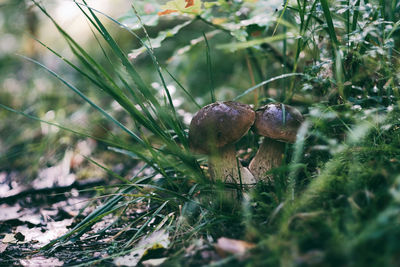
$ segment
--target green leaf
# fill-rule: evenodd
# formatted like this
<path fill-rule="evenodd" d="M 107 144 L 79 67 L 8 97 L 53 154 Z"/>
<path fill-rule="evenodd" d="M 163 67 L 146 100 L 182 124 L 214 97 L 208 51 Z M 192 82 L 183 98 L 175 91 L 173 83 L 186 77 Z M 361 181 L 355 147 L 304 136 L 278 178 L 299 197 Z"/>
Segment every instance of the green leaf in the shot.
<path fill-rule="evenodd" d="M 277 35 L 259 39 L 257 39 L 245 42 L 237 43 L 232 43 L 219 45 L 218 44 L 217 49 L 226 49 L 231 51 L 232 52 L 238 50 L 247 48 L 262 44 L 263 43 L 270 43 L 286 39 L 290 39 L 290 37 L 285 34 L 279 34 L 281 35 Z"/>
<path fill-rule="evenodd" d="M 168 29 L 164 31 L 159 32 L 158 36 L 156 38 L 152 38 L 149 40 L 153 49 L 161 47 L 162 42 L 166 39 L 174 36 L 183 28 L 188 25 L 193 21 L 189 20 L 172 28 L 173 29 Z M 140 47 L 140 48 L 132 50 L 128 55 L 130 59 L 133 59 L 137 57 L 148 50 L 145 46 Z"/>
<path fill-rule="evenodd" d="M 334 46 L 338 46 L 339 44 L 335 31 L 333 23 L 333 21 L 329 7 L 329 4 L 327 0 L 320 0 L 320 1 L 324 15 L 326 20 L 328 30 L 327 28 L 327 30 L 330 37 Z"/>
<path fill-rule="evenodd" d="M 154 26 L 158 25 L 160 16 L 159 17 L 158 13 L 161 9 L 160 4 L 155 0 L 147 0 L 145 1 L 135 1 L 135 8 L 138 14 L 134 13 L 133 10 L 129 10 L 125 15 L 119 18 L 119 21 L 133 30 L 141 29 L 141 23 L 142 22 L 144 26 Z M 140 17 L 141 22 L 139 20 L 137 15 L 141 16 Z"/>
<path fill-rule="evenodd" d="M 218 2 L 214 1 L 215 2 L 206 2 L 205 1 L 204 6 L 206 9 L 211 8 L 214 6 L 218 6 L 222 5 Z"/>

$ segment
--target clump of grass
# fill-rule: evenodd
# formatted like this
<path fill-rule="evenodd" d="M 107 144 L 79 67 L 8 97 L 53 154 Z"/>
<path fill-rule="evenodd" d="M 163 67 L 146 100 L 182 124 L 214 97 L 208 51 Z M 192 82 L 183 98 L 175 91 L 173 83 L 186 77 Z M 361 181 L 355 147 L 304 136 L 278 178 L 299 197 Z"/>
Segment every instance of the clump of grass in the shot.
<path fill-rule="evenodd" d="M 142 222 L 142 226 L 124 244 L 123 249 L 127 249 L 148 231 L 155 218 L 169 219 L 167 209 L 177 210 L 178 205 L 185 202 L 200 205 L 190 197 L 195 193 L 192 180 L 201 182 L 205 177 L 196 159 L 189 151 L 186 133 L 180 120 L 177 116 L 169 91 L 165 83 L 159 64 L 152 51 L 143 41 L 142 44 L 147 48 L 161 81 L 166 96 L 164 103 L 155 98 L 153 89 L 146 85 L 132 63 L 129 60 L 99 18 L 99 14 L 119 25 L 124 26 L 115 20 L 87 6 L 86 2 L 76 4 L 88 21 L 106 60 L 111 68 L 106 68 L 89 54 L 55 21 L 42 5 L 33 0 L 36 6 L 50 19 L 66 42 L 79 63 L 72 62 L 39 41 L 42 45 L 72 68 L 85 79 L 89 80 L 95 87 L 104 92 L 121 106 L 135 123 L 137 127 L 133 130 L 127 127 L 112 115 L 92 100 L 80 89 L 53 71 L 36 60 L 25 58 L 43 68 L 80 97 L 107 120 L 129 136 L 129 140 L 116 138 L 99 140 L 111 147 L 113 151 L 144 161 L 146 168 L 154 171 L 149 175 L 143 176 L 140 171 L 134 176 L 128 179 L 118 176 L 105 167 L 99 165 L 108 173 L 125 183 L 105 203 L 73 228 L 70 232 L 47 245 L 44 249 L 50 248 L 58 242 L 64 242 L 68 240 L 76 240 L 94 224 L 109 214 L 123 210 L 136 203 L 143 202 L 151 202 L 151 206 L 145 214 L 137 219 L 136 223 Z M 84 136 L 95 137 L 64 127 L 60 127 Z M 125 70 L 120 72 L 116 65 L 122 66 Z M 38 118 L 22 113 L 27 116 L 42 121 Z M 137 35 L 125 27 L 133 36 Z M 98 35 L 102 37 L 102 42 L 98 39 Z M 103 45 L 109 46 L 107 51 Z M 158 179 L 152 179 L 158 174 Z M 191 177 L 192 181 L 184 178 Z"/>

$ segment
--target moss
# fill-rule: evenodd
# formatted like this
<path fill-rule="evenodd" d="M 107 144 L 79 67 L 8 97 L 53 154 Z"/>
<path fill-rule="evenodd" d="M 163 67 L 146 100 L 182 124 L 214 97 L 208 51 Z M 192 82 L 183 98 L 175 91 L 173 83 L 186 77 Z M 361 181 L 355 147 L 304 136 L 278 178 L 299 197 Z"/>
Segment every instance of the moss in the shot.
<path fill-rule="evenodd" d="M 358 266 L 395 265 L 399 263 L 400 252 L 400 197 L 394 198 L 394 192 L 400 192 L 399 188 L 400 180 L 397 176 L 400 172 L 400 130 L 392 130 L 382 131 L 379 124 L 372 128 L 367 136 L 355 144 L 345 144 L 346 148 L 332 157 L 326 164 L 321 174 L 315 177 L 298 195 L 294 202 L 287 202 L 275 226 L 269 226 L 258 231 L 268 231 L 268 227 L 276 227 L 276 233 L 265 238 L 263 243 L 265 247 L 264 252 L 268 251 L 269 255 L 268 263 L 284 265 L 295 265 L 306 266 L 311 265 L 336 266 L 341 265 Z M 397 122 L 398 112 L 394 112 L 385 122 L 386 125 L 393 125 Z M 260 253 L 252 260 L 266 263 Z"/>

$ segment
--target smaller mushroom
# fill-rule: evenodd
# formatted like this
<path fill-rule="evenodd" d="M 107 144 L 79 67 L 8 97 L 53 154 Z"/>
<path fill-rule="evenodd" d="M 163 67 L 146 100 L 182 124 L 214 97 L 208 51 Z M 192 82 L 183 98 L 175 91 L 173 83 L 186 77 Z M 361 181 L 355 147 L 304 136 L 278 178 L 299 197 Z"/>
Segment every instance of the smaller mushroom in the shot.
<path fill-rule="evenodd" d="M 191 148 L 195 151 L 209 155 L 209 170 L 211 178 L 221 180 L 226 183 L 240 184 L 240 182 L 244 185 L 256 183 L 254 177 L 247 168 L 243 167 L 236 159 L 235 143 L 245 135 L 253 124 L 255 117 L 255 113 L 249 105 L 228 101 L 230 102 L 218 102 L 207 105 L 198 111 L 192 119 L 189 129 L 189 140 Z"/>
<path fill-rule="evenodd" d="M 282 161 L 285 147 L 285 142 L 290 143 L 295 143 L 297 132 L 303 120 L 301 113 L 298 110 L 291 106 L 278 103 L 271 103 L 273 104 L 268 104 L 256 110 L 256 117 L 253 129 L 257 134 L 264 136 L 264 139 L 260 147 L 255 156 L 250 163 L 249 168 L 256 179 L 266 181 L 273 179 L 265 173 L 275 167 L 280 166 Z"/>

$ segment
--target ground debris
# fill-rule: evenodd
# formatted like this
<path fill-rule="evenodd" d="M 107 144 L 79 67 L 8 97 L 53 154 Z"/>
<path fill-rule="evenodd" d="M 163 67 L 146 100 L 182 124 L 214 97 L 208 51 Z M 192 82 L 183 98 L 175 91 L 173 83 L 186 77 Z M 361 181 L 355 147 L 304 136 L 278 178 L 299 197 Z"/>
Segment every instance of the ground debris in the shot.
<path fill-rule="evenodd" d="M 47 258 L 43 256 L 33 256 L 32 258 L 20 260 L 19 263 L 23 266 L 63 266 L 64 264 L 65 263 L 59 260 L 59 259 L 52 257 L 51 258 Z"/>
<path fill-rule="evenodd" d="M 118 266 L 137 266 L 137 265 L 144 255 L 148 254 L 151 250 L 162 249 L 167 249 L 170 243 L 168 233 L 163 230 L 154 232 L 150 235 L 144 238 L 135 246 L 129 254 L 120 257 L 114 258 L 114 263 Z M 156 265 L 148 265 L 151 266 L 158 266 Z M 153 264 L 155 259 L 153 259 Z"/>
<path fill-rule="evenodd" d="M 217 251 L 220 256 L 225 257 L 229 254 L 233 254 L 235 255 L 242 256 L 250 249 L 255 247 L 255 244 L 240 240 L 237 240 L 224 237 L 222 237 L 218 239 L 216 246 Z"/>
<path fill-rule="evenodd" d="M 87 204 L 93 192 L 88 192 L 80 193 L 76 190 L 73 194 L 67 192 L 58 195 L 54 198 L 45 194 L 41 196 L 40 200 L 29 196 L 21 197 L 12 202 L 0 204 L 0 266 L 10 265 L 35 266 L 61 266 L 72 256 L 56 257 L 52 255 L 38 254 L 39 249 L 49 242 L 68 232 L 75 216 L 79 214 L 78 218 L 87 215 L 93 208 L 88 208 L 82 210 Z M 75 249 L 80 253 L 82 251 Z"/>

